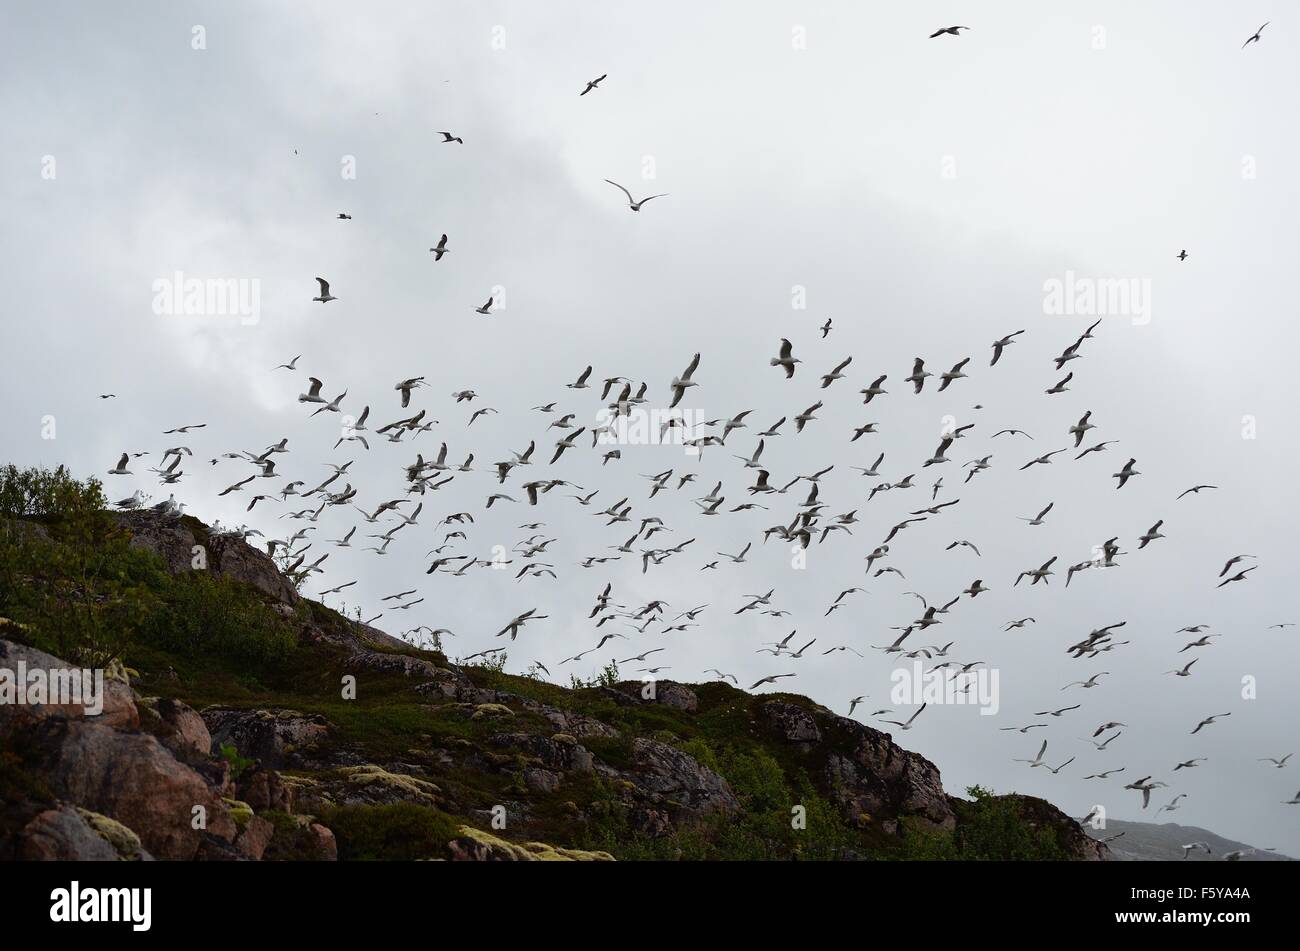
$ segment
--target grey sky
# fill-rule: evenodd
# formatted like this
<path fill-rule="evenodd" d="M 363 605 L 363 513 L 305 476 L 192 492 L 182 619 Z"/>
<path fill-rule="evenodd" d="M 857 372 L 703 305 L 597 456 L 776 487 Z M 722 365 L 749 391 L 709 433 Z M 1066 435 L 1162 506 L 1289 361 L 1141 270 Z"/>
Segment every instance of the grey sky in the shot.
<path fill-rule="evenodd" d="M 420 452 L 487 465 L 538 439 L 537 461 L 501 489 L 522 500 L 521 481 L 553 475 L 601 492 L 587 509 L 558 488 L 538 506 L 482 506 L 497 484 L 488 470 L 456 476 L 382 558 L 325 545 L 361 521 L 355 510 L 331 510 L 318 524 L 312 555 L 333 552 L 311 592 L 358 578 L 346 601 L 378 613 L 382 596 L 418 585 L 426 603 L 378 622 L 392 633 L 423 623 L 454 629 L 453 654 L 484 650 L 506 618 L 536 605 L 550 620 L 528 626 L 509 653 L 512 672 L 540 659 L 561 679 L 660 645 L 671 676 L 690 681 L 717 666 L 749 682 L 771 673 L 798 672 L 780 685 L 846 713 L 848 697 L 870 694 L 858 715 L 889 703 L 891 658 L 871 650 L 920 613 L 909 589 L 942 603 L 980 576 L 993 589 L 907 644 L 955 643 L 951 657 L 999 669 L 1001 713 L 933 704 L 899 740 L 935 761 L 953 793 L 973 782 L 1045 796 L 1078 817 L 1100 802 L 1114 817 L 1148 819 L 1174 794 L 1186 793 L 1175 819 L 1255 844 L 1300 853 L 1296 764 L 1275 771 L 1255 759 L 1291 752 L 1299 719 L 1296 629 L 1265 629 L 1294 619 L 1294 399 L 1296 214 L 1295 37 L 1282 4 L 1098 3 L 1076 13 L 1028 3 L 903 5 L 743 3 L 653 9 L 634 4 L 53 4 L 0 12 L 6 277 L 3 442 L 10 460 L 102 475 L 123 450 L 150 451 L 134 477 L 104 477 L 115 499 L 139 488 L 167 497 L 143 468 L 171 444 L 195 447 L 176 495 L 198 516 L 284 536 L 294 529 L 275 502 L 243 514 L 251 493 L 215 495 L 252 468 L 212 456 L 291 439 L 279 470 L 313 484 L 348 457 L 364 508 L 404 494 L 402 470 Z M 753 408 L 750 425 L 694 461 L 678 447 L 622 446 L 624 459 L 603 468 L 587 437 L 553 469 L 546 466 L 557 431 L 529 407 L 554 400 L 590 427 L 600 392 L 564 390 L 583 368 L 648 382 L 652 409 L 698 349 L 703 361 L 682 407 L 709 420 Z M 747 500 L 754 432 L 823 398 L 827 406 L 799 437 L 789 422 L 764 451 L 775 484 L 835 463 L 820 487 L 826 518 L 856 508 L 863 522 L 809 550 L 806 570 L 792 570 L 788 544 L 759 544 L 764 527 L 789 520 L 808 485 L 757 501 L 772 509 L 702 519 L 693 500 L 723 479 L 726 509 Z M 1061 376 L 1049 362 L 1093 321 L 1044 313 L 1044 281 L 1076 276 L 1150 282 L 1150 322 L 1112 315 L 1083 346 L 1069 393 L 1043 395 Z M 466 509 L 478 520 L 458 551 L 484 557 L 531 534 L 516 525 L 544 520 L 559 580 L 476 569 L 463 578 L 423 575 L 441 516 Z M 412 402 L 441 423 L 414 443 L 332 451 L 340 420 L 296 402 L 310 372 L 353 413 L 371 405 L 370 429 L 404 416 L 393 383 L 425 374 Z M 620 604 L 711 605 L 691 632 L 637 634 L 565 668 L 555 663 L 597 641 L 587 612 L 607 580 Z M 179 270 L 192 277 L 258 279 L 261 320 L 154 314 L 152 283 Z M 625 541 L 636 524 L 607 527 L 592 513 L 623 496 L 672 528 L 652 544 L 696 543 L 643 576 L 638 557 L 586 571 L 577 562 Z M 938 475 L 958 505 L 896 537 L 889 561 L 908 577 L 865 578 L 863 557 L 902 516 L 925 505 Z M 1073 444 L 1064 430 L 1089 408 L 1109 451 L 1018 472 L 1033 455 Z M 903 381 L 918 354 L 936 374 L 969 355 L 969 379 L 914 397 Z M 1126 618 L 1125 646 L 1086 662 L 1064 652 L 1091 629 Z M 1127 552 L 1119 570 L 1084 572 L 1064 590 L 1064 569 L 1116 534 Z M 876 495 L 855 471 L 883 451 L 885 480 L 917 472 L 918 488 Z M 948 417 L 978 424 L 941 465 L 921 471 Z M 800 661 L 753 652 L 794 629 L 819 643 Z M 1223 561 L 1243 551 L 1261 556 L 1247 582 L 1213 588 Z M 696 484 L 649 499 L 643 473 L 699 471 Z M 733 614 L 747 593 L 773 589 L 786 619 Z M 1084 707 L 1024 736 L 997 730 L 1082 699 Z M 766 364 L 785 335 L 804 362 L 791 382 Z M 1178 628 L 1202 622 L 1224 636 L 1182 656 Z M 1150 774 L 1169 783 L 1146 811 L 1123 783 Z M 1108 719 L 1130 725 L 1104 754 L 1081 740 Z M 749 564 L 700 573 L 700 564 L 753 540 Z M 1011 584 L 1051 555 L 1060 555 L 1050 588 Z M 633 215 L 606 177 L 660 198 Z M 1059 776 L 1022 765 L 1046 735 Z M 1021 327 L 1027 331 L 991 370 L 989 342 Z M 864 408 L 856 391 L 884 372 L 890 392 Z M 871 592 L 824 619 L 834 594 L 854 584 Z M 993 452 L 993 468 L 963 487 L 963 462 Z M 1118 493 L 1110 476 L 1132 455 L 1143 474 Z M 848 377 L 822 392 L 816 378 L 850 354 Z M 485 319 L 472 310 L 500 286 L 507 306 Z M 1168 537 L 1138 552 L 1136 538 L 1159 518 Z M 1059 690 L 1102 669 L 1113 673 L 1095 690 Z M 316 274 L 328 278 L 339 301 L 314 305 Z M 1041 528 L 1019 522 L 1051 500 L 1056 508 Z M 452 252 L 436 265 L 427 251 L 445 230 Z M 1233 716 L 1189 737 L 1199 718 L 1231 709 Z M 849 445 L 852 428 L 871 420 L 882 432 Z M 1222 488 L 1174 502 L 1177 492 L 1202 481 Z M 1102 784 L 1081 776 L 1121 765 L 1127 771 Z M 973 27 L 960 38 L 927 34 L 955 22 Z M 200 421 L 209 427 L 179 438 L 161 430 Z M 1191 678 L 1161 673 L 1200 655 Z M 454 406 L 448 394 L 467 387 L 481 399 Z M 1258 678 L 1258 700 L 1241 699 L 1245 676 Z M 1006 622 L 1029 614 L 1038 624 L 1003 633 Z M 269 371 L 300 352 L 299 373 Z M 1202 756 L 1209 762 L 1173 774 L 1176 761 Z M 971 538 L 984 557 L 944 545 Z M 501 410 L 464 429 L 472 409 Z M 840 643 L 869 655 L 821 654 Z M 1011 426 L 1036 439 L 990 436 Z M 1239 46 L 1266 19 L 1261 43 Z"/>

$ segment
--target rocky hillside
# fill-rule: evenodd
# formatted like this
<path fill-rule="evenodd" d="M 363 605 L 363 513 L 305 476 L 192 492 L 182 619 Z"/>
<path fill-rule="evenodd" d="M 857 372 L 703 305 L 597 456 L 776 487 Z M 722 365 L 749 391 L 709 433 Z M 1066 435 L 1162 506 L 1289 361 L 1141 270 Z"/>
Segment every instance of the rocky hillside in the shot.
<path fill-rule="evenodd" d="M 64 629 L 110 609 L 127 632 L 111 674 L 103 714 L 90 718 L 79 706 L 0 706 L 0 857 L 15 859 L 373 859 L 538 860 L 687 859 L 1107 858 L 1108 850 L 1044 800 L 974 791 L 972 801 L 945 794 L 937 766 L 883 734 L 793 694 L 751 695 L 722 683 L 684 684 L 596 683 L 571 689 L 489 667 L 457 665 L 302 598 L 269 558 L 236 537 L 214 537 L 200 522 L 145 513 L 117 514 L 90 539 L 103 580 L 93 591 L 64 584 L 59 553 L 60 525 L 4 525 L 8 559 L 0 573 L 0 668 L 64 668 L 80 662 L 79 645 L 104 640 L 96 623 L 80 641 Z M 206 567 L 192 568 L 195 545 L 206 551 Z"/>
<path fill-rule="evenodd" d="M 1109 819 L 1104 830 L 1086 830 L 1093 838 L 1112 839 L 1108 844 L 1113 859 L 1125 861 L 1223 861 L 1226 856 L 1233 856 L 1233 861 L 1295 861 L 1291 857 L 1263 848 L 1257 848 L 1225 838 L 1202 828 L 1174 823 L 1151 823 Z M 1212 851 L 1193 850 L 1184 855 L 1183 844 L 1205 842 Z"/>

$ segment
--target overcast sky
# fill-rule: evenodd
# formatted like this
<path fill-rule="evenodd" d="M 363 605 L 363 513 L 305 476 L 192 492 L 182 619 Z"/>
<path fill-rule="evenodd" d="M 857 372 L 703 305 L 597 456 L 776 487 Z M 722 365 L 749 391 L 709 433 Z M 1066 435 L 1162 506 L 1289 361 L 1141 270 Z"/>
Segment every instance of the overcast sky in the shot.
<path fill-rule="evenodd" d="M 1100 803 L 1115 818 L 1146 819 L 1181 792 L 1176 821 L 1300 855 L 1299 762 L 1277 771 L 1256 759 L 1291 753 L 1300 719 L 1296 637 L 1295 577 L 1294 392 L 1297 232 L 1296 34 L 1281 3 L 1096 3 L 1076 12 L 1030 4 L 749 3 L 704 5 L 238 3 L 8 4 L 0 14 L 6 281 L 3 440 L 10 461 L 101 475 L 112 498 L 171 492 L 146 471 L 170 445 L 192 446 L 176 495 L 194 515 L 284 538 L 303 523 L 278 517 L 303 505 L 246 502 L 293 479 L 314 484 L 345 459 L 362 508 L 405 496 L 403 467 L 447 442 L 449 461 L 474 453 L 476 471 L 425 497 L 419 526 L 401 531 L 385 556 L 327 545 L 354 525 L 375 533 L 354 508 L 331 508 L 316 524 L 310 556 L 332 552 L 310 593 L 357 579 L 344 601 L 377 615 L 385 595 L 417 587 L 425 602 L 376 622 L 393 634 L 422 623 L 454 630 L 453 656 L 486 649 L 506 619 L 535 606 L 543 615 L 509 649 L 511 672 L 542 660 L 559 681 L 658 646 L 664 675 L 695 682 L 716 666 L 748 685 L 766 674 L 842 713 L 892 707 L 890 673 L 906 663 L 876 651 L 922 611 L 911 590 L 942 604 L 980 577 L 991 592 L 962 602 L 906 646 L 955 642 L 948 658 L 997 670 L 999 713 L 934 703 L 898 741 L 934 760 L 953 794 L 972 783 L 1044 796 L 1079 817 Z M 587 437 L 550 468 L 559 414 L 595 424 L 600 390 L 565 390 L 583 368 L 648 384 L 646 410 L 666 407 L 670 382 L 699 350 L 702 362 L 681 409 L 706 421 L 751 409 L 748 425 L 694 459 L 679 446 L 629 445 L 605 467 Z M 834 464 L 820 484 L 823 523 L 855 508 L 861 522 L 808 549 L 806 568 L 762 529 L 790 521 L 808 489 L 749 497 L 756 432 L 820 400 L 826 404 L 802 434 L 768 439 L 763 458 L 776 485 Z M 534 533 L 517 526 L 539 520 L 558 579 L 474 568 L 464 577 L 424 574 L 450 512 L 476 517 L 451 552 L 486 558 Z M 1116 280 L 1150 295 L 1105 320 L 1061 373 L 1051 363 L 1096 317 L 1048 313 L 1045 285 L 1070 273 L 1079 281 Z M 696 628 L 668 634 L 605 624 L 629 636 L 571 665 L 557 662 L 596 643 L 593 598 L 609 580 L 620 605 L 668 601 L 667 617 L 708 602 Z M 155 313 L 155 281 L 185 277 L 258 282 L 257 316 Z M 297 401 L 311 374 L 373 429 L 423 408 L 440 424 L 410 442 L 335 445 L 342 420 Z M 624 542 L 645 516 L 669 528 L 633 550 L 697 541 L 643 575 L 639 555 L 586 570 L 578 562 Z M 906 574 L 867 577 L 863 558 L 902 517 L 926 505 L 941 474 L 938 501 L 962 502 L 898 535 L 885 562 Z M 1074 445 L 1065 430 L 1087 410 L 1107 451 L 1020 471 L 1038 453 Z M 261 449 L 286 436 L 277 479 L 216 497 L 253 468 L 218 453 Z M 968 379 L 913 395 L 904 380 L 916 355 L 936 374 L 969 355 Z M 1087 661 L 1065 652 L 1092 629 L 1125 619 L 1120 648 Z M 1085 571 L 1064 588 L 1064 570 L 1114 535 L 1126 551 L 1117 569 Z M 563 486 L 528 508 L 520 483 L 553 476 L 600 492 L 586 509 Z M 916 488 L 866 496 L 878 481 L 853 471 L 886 452 L 882 481 L 917 473 Z M 953 462 L 922 469 L 948 420 L 976 426 L 948 452 Z M 499 488 L 489 465 L 538 440 L 534 461 Z M 755 652 L 791 631 L 818 642 L 799 660 Z M 1215 588 L 1224 560 L 1241 552 L 1260 556 L 1247 581 Z M 792 381 L 767 363 L 784 336 L 802 361 Z M 1124 783 L 1150 774 L 1166 783 L 1146 810 Z M 694 501 L 722 480 L 725 515 L 705 519 Z M 632 523 L 608 526 L 594 512 L 630 495 Z M 1111 719 L 1128 725 L 1104 753 L 1084 739 Z M 658 198 L 634 215 L 606 177 Z M 648 472 L 699 475 L 650 499 Z M 394 383 L 422 374 L 429 383 L 403 412 Z M 735 610 L 771 587 L 780 618 Z M 1050 586 L 1012 582 L 1056 554 Z M 126 450 L 148 452 L 125 477 L 104 474 Z M 884 372 L 888 393 L 864 407 L 856 392 Z M 700 566 L 754 541 L 746 565 Z M 1024 766 L 1045 737 L 1056 774 Z M 1195 623 L 1223 636 L 1180 655 Z M 851 354 L 847 376 L 823 392 L 817 378 Z M 1142 473 L 1118 492 L 1112 475 L 1131 455 Z M 964 463 L 992 452 L 991 468 L 964 485 Z M 1160 518 L 1167 537 L 1138 552 L 1137 537 Z M 834 595 L 855 584 L 869 589 L 826 618 Z M 992 369 L 990 342 L 1026 330 Z M 427 251 L 445 231 L 452 251 L 437 264 Z M 314 304 L 316 275 L 340 300 Z M 853 428 L 874 420 L 881 431 L 850 444 Z M 1060 688 L 1108 670 L 1096 689 Z M 203 421 L 206 429 L 165 437 L 162 430 Z M 928 35 L 950 24 L 971 25 L 960 37 Z M 500 300 L 489 318 L 473 311 L 491 294 Z M 455 405 L 449 394 L 471 387 L 480 398 Z M 1033 712 L 1083 702 L 1060 719 Z M 1197 656 L 1190 678 L 1163 675 Z M 522 500 L 483 508 L 495 490 Z M 1203 716 L 1233 714 L 1191 737 Z M 1022 522 L 1053 501 L 1046 525 Z M 1197 482 L 1220 488 L 1174 501 Z M 1043 394 L 1072 369 L 1068 392 Z M 297 372 L 270 369 L 302 353 Z M 1025 735 L 998 729 L 1048 721 Z M 1124 766 L 1107 782 L 1082 777 Z M 1260 43 L 1240 45 L 1267 19 Z M 728 512 L 748 500 L 770 509 Z"/>

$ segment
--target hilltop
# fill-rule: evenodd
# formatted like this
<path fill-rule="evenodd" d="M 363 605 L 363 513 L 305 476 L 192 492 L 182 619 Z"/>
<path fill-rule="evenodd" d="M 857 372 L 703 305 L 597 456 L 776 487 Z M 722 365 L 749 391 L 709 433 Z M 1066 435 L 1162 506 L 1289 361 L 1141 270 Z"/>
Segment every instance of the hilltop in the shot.
<path fill-rule="evenodd" d="M 302 596 L 273 560 L 235 534 L 218 534 L 197 519 L 150 511 L 106 512 L 97 483 L 11 469 L 0 475 L 0 668 L 106 667 L 109 677 L 104 713 L 89 718 L 80 707 L 0 706 L 0 858 L 612 860 L 616 859 L 1103 859 L 1110 852 L 1045 800 L 971 789 L 969 800 L 945 793 L 937 766 L 878 732 L 795 694 L 752 695 L 723 683 L 625 682 L 612 670 L 596 681 L 565 686 L 503 672 L 502 664 L 455 664 L 440 650 L 423 650 Z"/>

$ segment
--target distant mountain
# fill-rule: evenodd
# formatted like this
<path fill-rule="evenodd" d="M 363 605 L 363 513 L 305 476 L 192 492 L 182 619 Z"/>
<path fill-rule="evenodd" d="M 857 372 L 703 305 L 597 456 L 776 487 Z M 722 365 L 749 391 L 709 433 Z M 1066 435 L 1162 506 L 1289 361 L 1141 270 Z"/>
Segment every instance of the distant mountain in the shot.
<path fill-rule="evenodd" d="M 1236 851 L 1249 850 L 1255 847 L 1227 839 L 1202 828 L 1171 823 L 1160 824 L 1109 819 L 1104 830 L 1084 829 L 1094 839 L 1107 840 L 1114 860 L 1135 861 L 1183 860 L 1183 845 L 1200 841 L 1207 843 L 1213 851 L 1209 855 L 1199 850 L 1189 853 L 1186 861 L 1223 861 L 1226 854 Z M 1290 856 L 1261 850 L 1240 857 L 1239 861 L 1294 861 Z M 1124 834 L 1120 838 L 1110 839 L 1120 833 Z"/>

